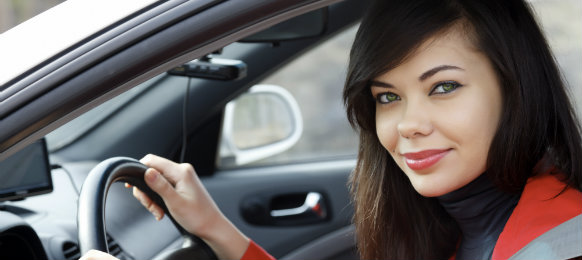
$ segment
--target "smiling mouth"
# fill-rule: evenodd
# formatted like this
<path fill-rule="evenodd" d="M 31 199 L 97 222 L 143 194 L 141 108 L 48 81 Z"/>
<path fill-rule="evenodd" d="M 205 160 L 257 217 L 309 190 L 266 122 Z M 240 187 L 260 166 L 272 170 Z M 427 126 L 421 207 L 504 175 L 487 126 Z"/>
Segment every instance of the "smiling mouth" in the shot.
<path fill-rule="evenodd" d="M 431 150 L 424 150 L 419 152 L 411 153 L 406 153 L 402 155 L 406 158 L 405 161 L 409 168 L 413 170 L 422 170 L 430 167 L 437 163 L 441 159 L 448 154 L 451 149 L 435 149 Z"/>

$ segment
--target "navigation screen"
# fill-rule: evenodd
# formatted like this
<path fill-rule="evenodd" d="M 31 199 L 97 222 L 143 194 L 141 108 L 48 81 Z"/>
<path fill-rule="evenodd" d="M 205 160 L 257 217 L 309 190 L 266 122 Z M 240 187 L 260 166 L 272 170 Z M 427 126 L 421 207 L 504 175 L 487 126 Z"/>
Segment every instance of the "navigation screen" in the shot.
<path fill-rule="evenodd" d="M 39 194 L 47 193 L 52 191 L 52 182 L 45 141 L 46 140 L 42 139 L 33 143 L 5 160 L 0 162 L 0 201 L 13 200 Z"/>

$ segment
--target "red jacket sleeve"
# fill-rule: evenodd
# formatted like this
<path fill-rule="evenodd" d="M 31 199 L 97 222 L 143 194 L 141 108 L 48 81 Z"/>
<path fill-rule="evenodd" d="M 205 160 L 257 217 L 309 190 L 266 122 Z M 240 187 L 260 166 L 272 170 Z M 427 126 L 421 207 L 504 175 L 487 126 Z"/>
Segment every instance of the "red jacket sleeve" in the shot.
<path fill-rule="evenodd" d="M 268 253 L 254 242 L 251 240 L 249 245 L 246 251 L 242 257 L 241 260 L 275 260 L 275 258 Z"/>

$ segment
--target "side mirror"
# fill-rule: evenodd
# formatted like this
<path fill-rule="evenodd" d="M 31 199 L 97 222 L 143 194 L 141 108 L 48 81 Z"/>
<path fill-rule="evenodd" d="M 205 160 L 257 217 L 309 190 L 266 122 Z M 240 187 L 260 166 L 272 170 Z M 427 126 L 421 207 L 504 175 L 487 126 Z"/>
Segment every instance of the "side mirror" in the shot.
<path fill-rule="evenodd" d="M 282 152 L 287 150 L 297 143 L 303 131 L 303 123 L 298 104 L 290 93 L 281 87 L 273 85 L 255 85 L 246 93 L 226 105 L 224 115 L 222 130 L 220 153 L 220 165 L 224 167 L 244 165 Z"/>

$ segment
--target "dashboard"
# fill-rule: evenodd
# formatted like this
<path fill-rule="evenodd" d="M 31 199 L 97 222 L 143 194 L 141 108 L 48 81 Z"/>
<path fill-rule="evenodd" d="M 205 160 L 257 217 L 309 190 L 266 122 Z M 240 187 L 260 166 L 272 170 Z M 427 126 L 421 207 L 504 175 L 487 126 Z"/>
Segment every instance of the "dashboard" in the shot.
<path fill-rule="evenodd" d="M 86 175 L 98 162 L 86 162 L 58 164 L 58 158 L 48 158 L 44 139 L 22 150 L 18 153 L 0 163 L 0 173 L 2 182 L 0 185 L 0 259 L 80 259 L 77 235 L 77 207 L 78 195 Z M 150 259 L 181 246 L 181 236 L 168 219 L 157 222 L 131 195 L 131 189 L 125 189 L 121 183 L 115 183 L 110 187 L 106 204 L 106 226 L 109 252 L 120 259 Z M 155 233 L 156 239 L 139 239 L 145 237 L 151 238 Z"/>

